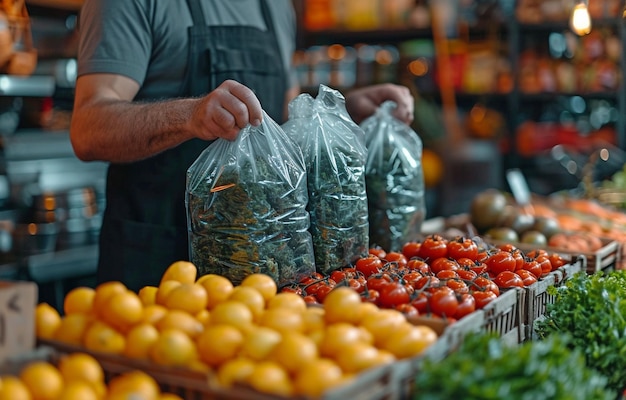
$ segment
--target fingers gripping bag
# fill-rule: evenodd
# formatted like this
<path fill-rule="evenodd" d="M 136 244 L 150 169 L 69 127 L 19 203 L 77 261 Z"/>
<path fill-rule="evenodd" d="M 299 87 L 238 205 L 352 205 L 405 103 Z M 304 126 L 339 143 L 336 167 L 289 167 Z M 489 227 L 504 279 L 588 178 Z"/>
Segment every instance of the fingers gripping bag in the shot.
<path fill-rule="evenodd" d="M 299 281 L 306 276 L 310 276 L 315 270 L 312 240 L 309 232 L 310 218 L 306 208 L 308 201 L 305 166 L 300 148 L 288 138 L 280 126 L 264 113 L 263 121 L 258 127 L 246 126 L 234 141 L 219 139 L 208 146 L 188 169 L 186 185 L 186 209 L 191 261 L 197 266 L 199 275 L 218 274 L 227 277 L 236 285 L 253 272 L 270 275 L 280 286 Z"/>
<path fill-rule="evenodd" d="M 363 131 L 350 117 L 345 108 L 345 98 L 337 91 L 320 84 L 318 95 L 314 98 L 308 94 L 301 94 L 289 103 L 289 119 L 282 125 L 285 132 L 301 147 L 307 169 L 307 181 L 309 202 L 307 207 L 311 217 L 311 231 L 317 271 L 325 274 L 349 264 L 368 252 L 369 236 L 367 201 L 365 185 L 365 169 L 366 151 Z"/>
<path fill-rule="evenodd" d="M 424 178 L 421 159 L 423 148 L 421 138 L 408 125 L 394 117 L 392 113 L 397 105 L 392 101 L 385 101 L 374 114 L 362 122 L 361 126 L 365 133 L 367 150 L 366 177 L 370 230 L 370 245 L 377 245 L 388 251 L 400 251 L 404 243 L 411 240 L 417 240 L 426 214 Z"/>

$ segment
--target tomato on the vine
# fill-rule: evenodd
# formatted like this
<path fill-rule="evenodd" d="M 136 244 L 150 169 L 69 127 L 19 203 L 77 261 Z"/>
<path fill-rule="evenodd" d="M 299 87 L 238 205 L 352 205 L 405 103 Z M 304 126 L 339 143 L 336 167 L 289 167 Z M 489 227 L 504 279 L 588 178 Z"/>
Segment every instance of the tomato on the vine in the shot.
<path fill-rule="evenodd" d="M 378 303 L 381 307 L 386 308 L 394 308 L 398 305 L 402 304 L 409 303 L 410 299 L 410 295 L 405 286 L 398 282 L 391 282 L 382 288 L 380 292 L 380 297 Z"/>
<path fill-rule="evenodd" d="M 446 281 L 446 285 L 452 289 L 458 294 L 463 293 L 467 293 L 469 292 L 469 288 L 468 286 L 463 280 L 459 279 L 450 279 Z"/>
<path fill-rule="evenodd" d="M 435 274 L 439 273 L 440 271 L 447 270 L 456 270 L 460 268 L 458 264 L 455 260 L 448 258 L 444 257 L 436 258 L 429 262 L 431 272 Z"/>
<path fill-rule="evenodd" d="M 476 309 L 481 309 L 494 300 L 498 297 L 495 293 L 490 290 L 486 290 L 482 291 L 475 291 L 471 292 L 471 293 L 475 300 L 475 305 Z"/>
<path fill-rule="evenodd" d="M 413 284 L 415 290 L 427 290 L 429 291 L 434 290 L 440 286 L 441 286 L 441 281 L 435 276 L 430 275 L 428 276 L 424 276 Z"/>
<path fill-rule="evenodd" d="M 460 319 L 469 314 L 470 314 L 476 310 L 476 303 L 475 299 L 471 294 L 467 293 L 463 293 L 459 298 L 459 303 L 456 311 L 453 317 L 456 319 Z"/>
<path fill-rule="evenodd" d="M 303 297 L 304 301 L 308 304 L 320 304 L 317 299 L 316 296 L 311 295 L 307 295 Z"/>
<path fill-rule="evenodd" d="M 399 268 L 406 267 L 408 263 L 408 259 L 400 252 L 388 252 L 384 259 L 387 263 L 395 263 L 398 269 Z"/>
<path fill-rule="evenodd" d="M 418 271 L 424 274 L 426 274 L 430 273 L 430 268 L 429 264 L 425 261 L 419 258 L 413 258 L 407 261 L 407 268 L 412 271 Z"/>
<path fill-rule="evenodd" d="M 419 257 L 426 260 L 430 260 L 442 257 L 446 258 L 448 254 L 447 241 L 443 236 L 436 234 L 432 234 L 425 238 L 422 242 L 419 253 Z"/>
<path fill-rule="evenodd" d="M 499 250 L 489 256 L 485 261 L 485 263 L 488 267 L 488 271 L 492 273 L 496 276 L 504 271 L 514 271 L 516 267 L 517 262 L 511 253 Z"/>
<path fill-rule="evenodd" d="M 372 255 L 376 256 L 381 259 L 385 258 L 386 254 L 387 254 L 385 250 L 378 246 L 373 247 L 369 248 L 368 252 L 371 256 Z"/>
<path fill-rule="evenodd" d="M 457 260 L 460 258 L 468 258 L 474 260 L 477 258 L 479 249 L 477 243 L 470 238 L 459 236 L 452 240 L 449 240 L 447 244 L 448 257 Z"/>
<path fill-rule="evenodd" d="M 529 286 L 537 282 L 538 280 L 536 276 L 532 273 L 529 271 L 525 269 L 522 269 L 515 271 L 522 279 L 524 286 L 528 287 Z"/>
<path fill-rule="evenodd" d="M 361 300 L 364 302 L 370 302 L 378 305 L 378 301 L 380 297 L 380 294 L 378 290 L 372 289 L 368 289 L 361 293 Z"/>
<path fill-rule="evenodd" d="M 347 280 L 348 286 L 350 287 L 359 293 L 361 293 L 364 291 L 366 287 L 362 282 L 355 278 L 351 278 Z"/>
<path fill-rule="evenodd" d="M 380 272 L 383 266 L 383 261 L 376 256 L 370 255 L 369 256 L 363 257 L 358 259 L 355 264 L 355 270 L 359 273 L 363 274 L 366 278 L 372 275 Z"/>
<path fill-rule="evenodd" d="M 498 296 L 500 295 L 500 291 L 498 285 L 492 280 L 488 278 L 483 276 L 478 276 L 472 283 L 472 290 L 491 291 Z"/>
<path fill-rule="evenodd" d="M 411 241 L 404 244 L 401 251 L 404 256 L 409 260 L 413 258 L 413 257 L 417 257 L 419 256 L 419 252 L 421 245 L 421 243 L 416 241 Z"/>
<path fill-rule="evenodd" d="M 450 269 L 445 269 L 438 272 L 437 272 L 435 276 L 441 280 L 456 279 L 460 278 L 459 277 L 458 272 L 457 274 L 456 270 Z"/>
<path fill-rule="evenodd" d="M 459 270 L 455 271 L 459 277 L 459 278 L 467 281 L 471 281 L 477 278 L 478 274 L 472 270 L 470 269 L 460 268 Z"/>
<path fill-rule="evenodd" d="M 562 255 L 555 252 L 553 252 L 548 256 L 550 260 L 551 264 L 552 270 L 553 271 L 567 264 L 568 262 Z"/>
<path fill-rule="evenodd" d="M 367 288 L 375 290 L 380 292 L 383 287 L 394 281 L 388 274 L 384 273 L 379 273 L 369 276 L 367 279 Z"/>
<path fill-rule="evenodd" d="M 549 256 L 545 254 L 541 254 L 534 258 L 541 266 L 542 270 L 542 276 L 549 274 L 552 270 L 552 265 L 550 261 Z"/>
<path fill-rule="evenodd" d="M 525 287 L 522 279 L 516 272 L 506 270 L 501 272 L 494 278 L 494 282 L 501 288 Z"/>
<path fill-rule="evenodd" d="M 413 305 L 409 303 L 404 303 L 396 306 L 395 309 L 403 313 L 405 317 L 409 320 L 419 317 L 420 313 L 417 308 Z"/>
<path fill-rule="evenodd" d="M 427 292 L 420 292 L 416 297 L 415 295 L 411 301 L 411 305 L 412 305 L 417 309 L 420 314 L 424 314 L 428 313 L 429 309 L 429 293 Z"/>
<path fill-rule="evenodd" d="M 446 286 L 442 286 L 432 292 L 429 299 L 429 308 L 431 312 L 440 316 L 453 317 L 455 314 L 459 305 L 459 302 L 453 290 Z"/>
<path fill-rule="evenodd" d="M 477 274 L 481 274 L 487 270 L 487 266 L 484 262 L 477 260 L 472 260 L 468 258 L 461 258 L 456 261 L 461 269 L 469 269 Z"/>
<path fill-rule="evenodd" d="M 351 278 L 350 274 L 345 271 L 341 269 L 337 270 L 335 270 L 331 272 L 330 277 L 332 279 L 336 282 L 338 283 L 340 282 Z"/>
<path fill-rule="evenodd" d="M 541 277 L 543 273 L 543 270 L 541 265 L 535 259 L 527 258 L 526 258 L 524 263 L 523 270 L 526 270 L 533 274 L 537 279 Z"/>
<path fill-rule="evenodd" d="M 323 303 L 327 295 L 333 290 L 334 286 L 327 285 L 321 287 L 316 291 L 315 296 L 317 298 L 318 302 Z"/>

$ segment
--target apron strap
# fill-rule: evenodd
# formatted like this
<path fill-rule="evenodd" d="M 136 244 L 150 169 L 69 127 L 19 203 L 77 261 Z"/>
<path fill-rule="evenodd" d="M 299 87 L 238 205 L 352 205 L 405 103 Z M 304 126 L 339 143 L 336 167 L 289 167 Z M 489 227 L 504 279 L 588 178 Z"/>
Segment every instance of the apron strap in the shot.
<path fill-rule="evenodd" d="M 186 0 L 187 4 L 191 14 L 194 27 L 195 26 L 206 26 L 206 20 L 199 0 Z M 261 7 L 262 15 L 264 22 L 267 31 L 273 33 L 274 27 L 269 9 L 266 0 L 261 0 Z"/>

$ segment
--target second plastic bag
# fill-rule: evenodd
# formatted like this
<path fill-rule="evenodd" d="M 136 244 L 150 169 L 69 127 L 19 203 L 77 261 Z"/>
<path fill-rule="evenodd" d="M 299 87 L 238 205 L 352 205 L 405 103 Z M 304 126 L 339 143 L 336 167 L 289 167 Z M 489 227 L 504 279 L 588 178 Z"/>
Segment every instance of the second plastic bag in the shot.
<path fill-rule="evenodd" d="M 400 251 L 405 242 L 418 239 L 425 216 L 425 193 L 424 178 L 421 160 L 423 147 L 420 137 L 407 125 L 391 115 L 397 104 L 391 101 L 385 101 L 374 114 L 360 124 L 365 133 L 368 152 L 366 167 L 366 177 L 370 230 L 370 245 L 377 245 L 388 251 Z"/>
<path fill-rule="evenodd" d="M 345 108 L 345 98 L 337 91 L 320 84 L 319 92 L 316 98 L 308 94 L 301 94 L 289 103 L 289 119 L 283 126 L 286 133 L 301 147 L 307 167 L 307 176 L 309 201 L 308 208 L 311 218 L 311 230 L 317 270 L 324 274 L 349 264 L 368 252 L 369 234 L 367 195 L 365 185 L 365 162 L 367 154 L 363 131 L 350 117 Z"/>
<path fill-rule="evenodd" d="M 285 134 L 281 127 L 265 113 L 263 121 L 259 127 L 248 126 L 242 130 L 235 141 L 219 139 L 208 146 L 188 169 L 187 176 L 186 201 L 191 261 L 197 266 L 199 275 L 216 274 L 229 278 L 234 284 L 238 284 L 247 276 L 253 273 L 263 273 L 269 275 L 281 286 L 299 281 L 315 272 L 315 266 L 311 236 L 309 232 L 310 219 L 306 208 L 308 201 L 305 166 L 301 151 Z"/>

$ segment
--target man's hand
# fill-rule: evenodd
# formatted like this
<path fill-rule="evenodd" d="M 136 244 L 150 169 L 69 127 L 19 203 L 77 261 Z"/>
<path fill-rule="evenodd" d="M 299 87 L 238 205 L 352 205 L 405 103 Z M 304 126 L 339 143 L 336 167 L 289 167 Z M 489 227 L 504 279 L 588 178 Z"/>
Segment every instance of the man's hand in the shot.
<path fill-rule="evenodd" d="M 197 102 L 193 109 L 190 125 L 192 131 L 196 137 L 206 140 L 212 140 L 218 138 L 223 138 L 229 140 L 234 140 L 240 130 L 249 124 L 256 126 L 260 124 L 263 117 L 263 112 L 260 102 L 252 90 L 242 84 L 232 80 L 227 80 Z"/>
<path fill-rule="evenodd" d="M 383 102 L 388 100 L 396 102 L 397 106 L 393 113 L 395 117 L 407 124 L 412 124 L 414 117 L 414 99 L 410 91 L 407 87 L 389 83 L 381 84 L 364 87 L 350 92 L 346 96 L 346 109 L 354 121 L 359 124 L 365 119 L 373 114 Z"/>

